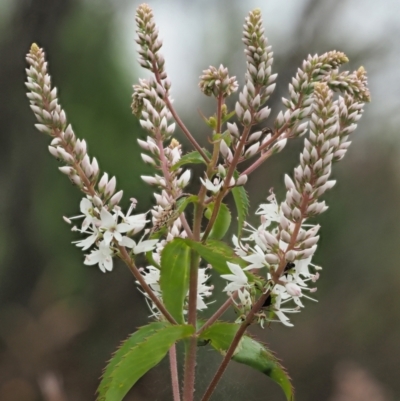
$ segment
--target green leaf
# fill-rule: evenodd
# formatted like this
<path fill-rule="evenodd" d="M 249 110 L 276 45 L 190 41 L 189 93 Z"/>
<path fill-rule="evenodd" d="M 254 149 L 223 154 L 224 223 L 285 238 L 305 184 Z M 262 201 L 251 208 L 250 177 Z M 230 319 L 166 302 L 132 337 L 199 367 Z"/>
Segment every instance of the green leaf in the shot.
<path fill-rule="evenodd" d="M 212 137 L 212 142 L 224 140 L 228 147 L 230 146 L 232 141 L 231 139 L 231 135 L 227 129 L 225 132 L 221 133 L 214 133 Z"/>
<path fill-rule="evenodd" d="M 231 222 L 231 213 L 228 208 L 225 204 L 221 204 L 216 218 L 210 233 L 209 238 L 212 239 L 222 239 L 226 233 L 230 226 Z M 211 218 L 212 212 L 214 208 L 214 203 L 211 203 L 207 208 L 205 213 L 205 217 L 209 219 Z"/>
<path fill-rule="evenodd" d="M 167 309 L 176 320 L 179 323 L 184 323 L 183 312 L 184 301 L 188 291 L 189 283 L 190 255 L 190 248 L 183 242 L 176 239 L 167 244 L 164 248 L 161 254 L 160 285 L 162 294 L 163 302 Z"/>
<path fill-rule="evenodd" d="M 185 325 L 177 325 L 173 326 L 167 323 L 160 322 L 156 322 L 141 328 L 130 337 L 119 349 L 113 357 L 106 369 L 102 380 L 98 389 L 98 401 L 121 401 L 135 383 L 148 371 L 155 366 L 163 359 L 170 348 L 176 341 L 186 338 L 193 334 L 194 330 L 193 326 Z"/>
<path fill-rule="evenodd" d="M 231 272 L 227 265 L 227 262 L 236 263 L 243 267 L 247 266 L 246 262 L 237 256 L 235 254 L 233 250 L 228 245 L 223 242 L 216 240 L 209 239 L 205 244 L 187 239 L 176 239 L 184 242 L 189 246 L 200 254 L 200 256 L 213 266 L 216 271 L 221 274 L 231 274 Z"/>
<path fill-rule="evenodd" d="M 277 358 L 261 343 L 245 335 L 239 345 L 240 349 L 238 351 L 233 357 L 232 359 L 239 363 L 245 364 L 257 370 L 271 378 L 276 383 L 281 387 L 288 401 L 294 401 L 294 390 L 290 381 L 288 374 L 279 362 Z"/>
<path fill-rule="evenodd" d="M 122 343 L 109 362 L 104 372 L 102 380 L 97 391 L 99 395 L 99 401 L 101 400 L 100 396 L 104 395 L 109 385 L 111 378 L 111 374 L 116 366 L 120 363 L 126 353 L 132 348 L 138 344 L 142 342 L 156 331 L 162 329 L 170 324 L 166 322 L 153 322 L 146 326 L 140 328 L 126 340 Z"/>
<path fill-rule="evenodd" d="M 232 193 L 236 207 L 238 215 L 238 237 L 241 238 L 242 231 L 246 217 L 248 213 L 249 207 L 250 206 L 249 201 L 248 195 L 246 191 L 243 186 L 237 186 L 232 189 Z"/>
<path fill-rule="evenodd" d="M 229 347 L 236 333 L 240 326 L 239 324 L 230 323 L 224 322 L 216 322 L 205 330 L 199 335 L 199 338 L 210 341 L 211 345 L 219 352 L 224 353 Z"/>
<path fill-rule="evenodd" d="M 196 195 L 191 195 L 191 196 L 178 199 L 176 203 L 176 211 L 179 216 L 186 208 L 190 203 L 197 203 L 198 199 L 198 196 Z"/>
<path fill-rule="evenodd" d="M 191 164 L 200 164 L 204 163 L 205 165 L 205 162 L 203 158 L 198 151 L 193 151 L 182 156 L 180 160 L 171 167 L 172 171 L 174 171 L 181 167 L 182 165 Z M 210 158 L 211 158 L 211 154 L 205 149 L 203 149 L 204 153 Z"/>
<path fill-rule="evenodd" d="M 223 116 L 222 120 L 222 124 L 223 124 L 228 121 L 236 114 L 235 110 L 233 110 L 233 111 L 229 113 L 224 116 Z"/>
<path fill-rule="evenodd" d="M 280 386 L 285 394 L 287 401 L 294 401 L 294 392 L 288 375 L 275 356 L 264 345 L 245 334 L 242 338 L 232 358 L 235 361 L 249 366 L 268 376 Z M 236 333 L 240 326 L 237 324 L 221 322 L 216 322 L 202 333 L 199 338 L 210 342 L 213 347 L 223 354 L 227 351 Z"/>

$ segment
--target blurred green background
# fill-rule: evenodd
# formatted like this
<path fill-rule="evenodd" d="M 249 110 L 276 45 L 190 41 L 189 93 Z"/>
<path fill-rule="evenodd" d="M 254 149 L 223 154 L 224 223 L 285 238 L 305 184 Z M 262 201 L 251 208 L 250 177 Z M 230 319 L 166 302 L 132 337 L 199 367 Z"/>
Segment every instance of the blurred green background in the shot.
<path fill-rule="evenodd" d="M 57 170 L 58 163 L 47 153 L 48 138 L 33 129 L 34 119 L 25 96 L 24 82 L 25 54 L 33 41 L 45 48 L 54 85 L 59 88 L 60 100 L 77 135 L 88 140 L 90 154 L 97 157 L 103 170 L 116 175 L 119 187 L 124 189 L 125 206 L 132 195 L 138 199 L 140 212 L 147 210 L 153 203 L 151 190 L 141 184 L 139 176 L 149 170 L 141 161 L 135 139 L 145 135 L 130 112 L 131 86 L 141 76 L 146 76 L 136 62 L 134 36 L 134 11 L 140 2 L 119 0 L 0 0 L 0 401 L 92 401 L 105 362 L 122 339 L 147 321 L 148 310 L 126 267 L 118 264 L 111 274 L 103 274 L 95 267 L 83 265 L 82 253 L 70 243 L 77 238 L 60 217 L 78 214 L 80 194 Z M 201 143 L 206 144 L 208 133 L 196 109 L 201 108 L 205 114 L 214 112 L 214 103 L 200 94 L 196 81 L 204 68 L 225 63 L 242 85 L 245 66 L 241 36 L 243 20 L 250 8 L 261 7 L 267 33 L 275 53 L 275 72 L 279 73 L 277 89 L 270 103 L 274 116 L 279 112 L 281 96 L 287 94 L 287 83 L 307 54 L 337 49 L 345 52 L 351 60 L 348 70 L 363 65 L 368 71 L 372 97 L 344 161 L 335 166 L 334 175 L 339 184 L 325 197 L 330 208 L 320 219 L 322 238 L 314 261 L 324 267 L 317 294 L 318 304 L 307 302 L 306 309 L 294 317 L 295 328 L 276 325 L 253 332 L 274 350 L 287 368 L 294 382 L 297 400 L 358 401 L 391 401 L 400 399 L 399 363 L 400 343 L 400 214 L 399 111 L 400 6 L 398 1 L 324 0 L 241 1 L 237 0 L 150 1 L 165 44 L 164 53 L 172 82 L 176 108 Z M 276 385 L 249 368 L 232 363 L 213 398 L 217 400 L 283 401 L 284 397 Z M 302 140 L 290 143 L 283 153 L 272 159 L 250 179 L 249 188 L 253 211 L 265 199 L 270 187 L 283 199 L 282 175 L 296 166 Z M 171 391 L 165 362 L 142 378 L 126 400 L 171 400 Z M 199 365 L 199 397 L 207 379 L 212 375 L 221 356 L 203 348 Z M 177 130 L 177 137 L 189 148 Z"/>

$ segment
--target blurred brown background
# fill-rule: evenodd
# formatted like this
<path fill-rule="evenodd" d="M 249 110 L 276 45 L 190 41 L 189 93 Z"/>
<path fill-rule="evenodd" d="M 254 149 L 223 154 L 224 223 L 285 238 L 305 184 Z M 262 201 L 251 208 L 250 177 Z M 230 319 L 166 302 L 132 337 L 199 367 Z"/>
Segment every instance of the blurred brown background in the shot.
<path fill-rule="evenodd" d="M 103 274 L 97 268 L 83 265 L 81 252 L 70 243 L 77 238 L 60 217 L 77 215 L 80 195 L 57 170 L 58 163 L 47 153 L 48 138 L 33 129 L 34 120 L 24 93 L 24 56 L 33 40 L 46 49 L 54 84 L 59 88 L 60 99 L 77 134 L 88 141 L 90 154 L 99 158 L 101 169 L 116 175 L 126 203 L 132 195 L 139 200 L 138 210 L 148 210 L 152 201 L 151 191 L 143 187 L 138 177 L 146 171 L 140 159 L 135 139 L 144 135 L 130 111 L 131 86 L 143 73 L 135 62 L 134 11 L 140 2 L 109 0 L 0 0 L 0 401 L 92 401 L 104 363 L 122 339 L 146 322 L 148 311 L 127 269 L 118 264 L 111 274 Z M 295 327 L 291 329 L 277 325 L 253 332 L 275 351 L 289 371 L 295 385 L 297 400 L 356 401 L 392 401 L 400 399 L 399 365 L 400 343 L 400 221 L 399 104 L 400 6 L 398 1 L 305 0 L 259 1 L 222 0 L 168 1 L 150 1 L 165 42 L 165 57 L 172 81 L 176 108 L 201 142 L 206 143 L 207 130 L 196 111 L 200 107 L 206 114 L 213 112 L 214 102 L 202 96 L 197 88 L 197 79 L 203 69 L 222 62 L 243 82 L 244 62 L 241 35 L 243 20 L 250 8 L 261 7 L 267 34 L 275 52 L 274 71 L 279 73 L 277 90 L 270 104 L 275 116 L 279 110 L 281 96 L 287 94 L 287 83 L 307 54 L 337 49 L 345 52 L 351 60 L 348 70 L 363 65 L 369 72 L 372 100 L 353 138 L 353 144 L 344 161 L 335 166 L 334 175 L 339 184 L 325 197 L 330 208 L 321 218 L 322 240 L 314 261 L 324 267 L 317 294 L 319 304 L 308 302 L 305 310 L 294 318 Z M 213 399 L 219 400 L 279 401 L 285 399 L 277 386 L 250 368 L 232 363 Z M 283 153 L 272 159 L 250 179 L 249 188 L 253 209 L 266 197 L 269 188 L 273 186 L 279 197 L 283 195 L 282 176 L 296 165 L 302 141 L 292 141 Z M 171 400 L 167 363 L 163 363 L 142 379 L 126 400 Z M 203 355 L 199 364 L 199 389 L 216 369 L 205 363 L 205 357 L 216 364 L 221 358 L 211 350 L 201 349 Z"/>

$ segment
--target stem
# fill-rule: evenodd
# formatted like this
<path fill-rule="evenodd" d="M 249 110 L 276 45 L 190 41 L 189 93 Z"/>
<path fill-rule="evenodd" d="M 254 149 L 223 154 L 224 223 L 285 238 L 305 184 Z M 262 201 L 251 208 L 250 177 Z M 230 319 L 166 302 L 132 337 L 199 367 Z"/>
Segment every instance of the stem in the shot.
<path fill-rule="evenodd" d="M 125 247 L 119 245 L 118 248 L 119 249 L 121 258 L 129 268 L 132 273 L 137 280 L 153 302 L 164 316 L 171 324 L 175 325 L 179 324 L 176 321 L 157 297 L 154 293 L 150 287 L 145 281 L 143 277 L 127 252 Z"/>
<path fill-rule="evenodd" d="M 193 336 L 188 339 L 188 345 L 186 350 L 183 393 L 183 401 L 193 401 L 194 392 L 196 359 L 197 343 L 197 337 L 195 333 Z M 193 249 L 191 253 L 190 280 L 189 287 L 189 297 L 188 304 L 189 308 L 188 315 L 188 324 L 190 324 L 196 329 L 197 311 L 197 298 L 198 276 L 199 255 Z"/>
<path fill-rule="evenodd" d="M 194 392 L 196 359 L 197 343 L 197 336 L 195 333 L 188 341 L 186 349 L 183 395 L 185 401 L 193 401 Z M 188 324 L 193 325 L 196 329 L 197 313 L 198 274 L 200 256 L 192 249 L 191 256 L 189 294 L 188 307 L 189 305 L 188 316 Z M 198 196 L 198 202 L 195 208 L 193 226 L 193 239 L 199 242 L 200 238 L 202 217 L 204 209 L 204 201 L 206 194 L 206 187 L 201 186 Z M 214 144 L 212 159 L 208 161 L 207 172 L 207 178 L 211 175 L 214 168 L 218 160 L 219 150 L 219 142 Z M 218 96 L 217 113 L 217 134 L 221 129 L 221 120 L 223 100 L 223 95 Z"/>
<path fill-rule="evenodd" d="M 240 174 L 240 176 L 244 175 L 248 175 L 250 174 L 256 169 L 269 158 L 272 154 L 270 151 L 268 151 L 261 155 L 259 159 L 258 159 L 244 171 Z"/>
<path fill-rule="evenodd" d="M 209 235 L 214 224 L 219 211 L 220 206 L 224 197 L 229 191 L 229 185 L 230 181 L 233 176 L 235 169 L 237 165 L 243 149 L 247 140 L 248 135 L 252 124 L 250 124 L 244 128 L 240 141 L 235 151 L 232 161 L 230 165 L 225 179 L 223 188 L 216 198 L 213 211 L 210 219 L 207 226 L 202 238 L 202 241 L 205 242 Z"/>
<path fill-rule="evenodd" d="M 183 227 L 187 234 L 189 239 L 193 239 L 193 233 L 188 223 L 184 213 L 181 213 L 180 218 L 181 224 L 182 222 L 182 227 Z"/>
<path fill-rule="evenodd" d="M 195 373 L 197 345 L 197 336 L 195 333 L 188 341 L 186 350 L 184 379 L 183 396 L 184 401 L 192 401 L 194 395 Z M 188 324 L 193 325 L 196 329 L 197 313 L 198 274 L 200 258 L 197 252 L 191 250 L 191 257 L 189 293 L 188 308 Z M 198 202 L 195 208 L 193 227 L 193 237 L 195 241 L 200 241 L 201 224 L 204 208 L 204 201 L 207 191 L 205 187 L 201 186 L 198 196 Z M 207 177 L 210 177 L 217 163 L 219 154 L 219 142 L 214 144 L 212 159 L 207 161 Z M 220 134 L 222 122 L 222 109 L 224 98 L 220 93 L 217 100 L 217 123 L 216 132 Z M 166 105 L 169 100 L 166 94 Z M 173 114 L 172 110 L 170 109 L 171 113 Z"/>
<path fill-rule="evenodd" d="M 217 121 L 216 132 L 217 134 L 221 133 L 222 117 L 222 107 L 224 103 L 224 99 L 222 94 L 219 94 L 218 98 L 217 99 Z"/>
<path fill-rule="evenodd" d="M 193 146 L 199 153 L 208 164 L 210 161 L 208 157 L 192 135 L 178 115 L 171 102 L 169 99 L 167 90 L 165 92 L 164 99 L 163 99 L 165 103 L 172 115 L 176 122 Z M 157 82 L 163 87 L 164 87 L 161 79 L 157 67 L 153 61 L 153 72 L 155 76 Z"/>
<path fill-rule="evenodd" d="M 173 395 L 173 401 L 180 401 L 179 377 L 178 374 L 177 363 L 176 346 L 177 345 L 173 344 L 169 351 L 170 368 L 171 374 L 171 379 Z"/>
<path fill-rule="evenodd" d="M 255 304 L 247 316 L 245 320 L 239 328 L 232 341 L 225 355 L 223 360 L 210 384 L 207 389 L 201 401 L 208 401 L 216 387 L 218 383 L 226 369 L 233 355 L 235 350 L 246 330 L 253 320 L 255 314 L 259 311 L 270 294 L 269 290 L 264 294 L 263 294 Z"/>
<path fill-rule="evenodd" d="M 265 143 L 261 145 L 257 152 L 257 154 L 261 152 L 269 146 L 287 129 L 289 125 L 289 121 L 287 121 L 281 128 L 277 130 L 271 138 Z M 242 171 L 241 175 L 248 175 L 256 169 L 272 155 L 269 151 L 261 155 L 259 159 L 258 159 L 243 172 Z M 296 105 L 293 110 L 294 111 L 301 107 L 303 100 L 303 93 L 301 93 L 298 101 Z M 297 126 L 296 123 L 286 135 L 286 138 L 290 138 L 293 131 Z"/>
<path fill-rule="evenodd" d="M 234 292 L 231 297 L 226 300 L 225 302 L 206 322 L 197 332 L 197 336 L 198 336 L 209 327 L 216 321 L 218 320 L 218 318 L 224 314 L 226 310 L 228 310 L 232 303 L 233 303 L 233 299 L 237 296 L 237 292 Z"/>

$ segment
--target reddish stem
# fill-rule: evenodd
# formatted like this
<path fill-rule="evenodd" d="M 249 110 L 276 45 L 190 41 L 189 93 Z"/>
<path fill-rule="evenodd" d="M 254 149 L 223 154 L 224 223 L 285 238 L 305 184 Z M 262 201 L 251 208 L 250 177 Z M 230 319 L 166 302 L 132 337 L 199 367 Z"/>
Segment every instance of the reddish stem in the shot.
<path fill-rule="evenodd" d="M 173 344 L 169 351 L 170 368 L 171 374 L 171 379 L 173 396 L 173 400 L 176 401 L 180 401 L 179 377 L 178 374 L 177 361 L 176 348 L 175 344 Z"/>
<path fill-rule="evenodd" d="M 268 291 L 260 297 L 246 317 L 245 321 L 242 323 L 234 337 L 225 355 L 223 360 L 210 384 L 207 389 L 201 401 L 208 401 L 216 387 L 218 383 L 226 369 L 233 355 L 240 340 L 245 333 L 247 328 L 252 322 L 255 314 L 259 311 L 270 294 L 270 291 Z"/>

